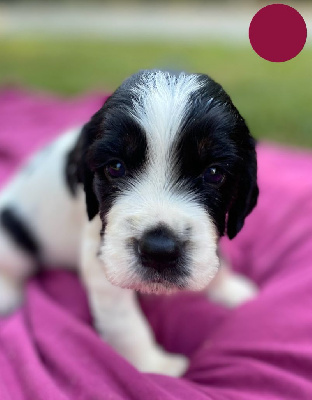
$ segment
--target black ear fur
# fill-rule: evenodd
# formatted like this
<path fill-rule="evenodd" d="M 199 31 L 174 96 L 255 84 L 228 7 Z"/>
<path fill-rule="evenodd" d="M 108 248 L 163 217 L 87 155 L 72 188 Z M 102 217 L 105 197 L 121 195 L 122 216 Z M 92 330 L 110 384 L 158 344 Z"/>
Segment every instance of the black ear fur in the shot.
<path fill-rule="evenodd" d="M 244 157 L 244 163 L 240 172 L 240 176 L 237 183 L 236 189 L 236 193 L 229 208 L 227 222 L 227 234 L 230 239 L 233 239 L 243 227 L 245 219 L 252 210 L 256 206 L 259 192 L 257 181 L 257 164 L 255 148 L 254 147 L 256 141 L 252 141 L 254 144 L 253 146 Z"/>
<path fill-rule="evenodd" d="M 99 204 L 96 196 L 94 192 L 93 182 L 94 180 L 94 172 L 90 168 L 88 164 L 88 153 L 89 149 L 96 138 L 99 126 L 97 122 L 101 109 L 98 113 L 96 113 L 88 123 L 84 125 L 81 132 L 75 147 L 72 152 L 72 156 L 75 160 L 77 168 L 77 181 L 83 184 L 86 197 L 86 207 L 89 220 L 91 220 L 98 214 L 99 210 Z"/>

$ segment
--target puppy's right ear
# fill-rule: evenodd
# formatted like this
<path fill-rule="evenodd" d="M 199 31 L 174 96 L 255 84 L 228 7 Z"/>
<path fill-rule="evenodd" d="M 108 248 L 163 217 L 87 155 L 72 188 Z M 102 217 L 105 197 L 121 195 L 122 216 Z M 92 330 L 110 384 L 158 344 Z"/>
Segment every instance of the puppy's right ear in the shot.
<path fill-rule="evenodd" d="M 75 193 L 75 187 L 78 182 L 83 184 L 86 197 L 86 207 L 89 220 L 91 220 L 99 213 L 99 204 L 96 196 L 94 192 L 93 182 L 94 178 L 94 172 L 88 167 L 87 157 L 89 149 L 96 137 L 96 128 L 94 122 L 94 117 L 82 129 L 75 146 L 69 154 L 67 164 L 67 179 L 72 193 Z M 72 176 L 68 175 L 72 172 Z"/>

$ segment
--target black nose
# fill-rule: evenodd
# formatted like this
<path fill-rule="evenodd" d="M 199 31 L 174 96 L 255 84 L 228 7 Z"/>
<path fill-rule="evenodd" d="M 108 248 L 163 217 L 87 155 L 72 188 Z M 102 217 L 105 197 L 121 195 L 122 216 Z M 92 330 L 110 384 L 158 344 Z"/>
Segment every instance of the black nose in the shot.
<path fill-rule="evenodd" d="M 163 267 L 163 268 L 168 266 L 168 264 L 172 264 L 178 260 L 180 256 L 181 251 L 181 247 L 178 240 L 174 236 L 168 229 L 161 227 L 149 231 L 144 234 L 138 243 L 138 251 L 141 257 L 142 262 L 144 266 L 150 266 L 158 269 Z"/>

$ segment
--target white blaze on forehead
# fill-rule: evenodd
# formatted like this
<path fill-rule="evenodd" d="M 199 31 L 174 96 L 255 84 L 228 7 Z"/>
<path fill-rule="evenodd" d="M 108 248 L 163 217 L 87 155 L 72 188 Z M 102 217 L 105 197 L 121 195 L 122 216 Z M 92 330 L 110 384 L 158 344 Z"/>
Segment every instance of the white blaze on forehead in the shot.
<path fill-rule="evenodd" d="M 155 156 L 160 162 L 160 157 L 168 157 L 168 152 L 178 133 L 182 122 L 188 110 L 190 95 L 202 86 L 198 79 L 197 75 L 187 75 L 183 73 L 176 76 L 166 72 L 156 71 L 143 74 L 140 81 L 132 90 L 135 95 L 133 116 L 145 131 L 149 148 L 149 157 L 153 159 Z"/>

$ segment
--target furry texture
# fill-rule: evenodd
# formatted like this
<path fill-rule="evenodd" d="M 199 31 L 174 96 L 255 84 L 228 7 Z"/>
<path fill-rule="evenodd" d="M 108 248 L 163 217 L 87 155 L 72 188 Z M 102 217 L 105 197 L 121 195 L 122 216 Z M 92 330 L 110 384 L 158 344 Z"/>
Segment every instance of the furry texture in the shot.
<path fill-rule="evenodd" d="M 144 71 L 127 80 L 111 97 L 85 128 L 88 145 L 87 164 L 82 165 L 82 180 L 85 185 L 90 219 L 99 211 L 102 221 L 103 242 L 100 253 L 108 279 L 116 285 L 147 292 L 166 292 L 183 288 L 193 290 L 202 290 L 217 272 L 219 261 L 216 253 L 218 238 L 224 233 L 227 215 L 228 219 L 227 230 L 230 237 L 234 237 L 242 227 L 245 218 L 255 205 L 257 197 L 255 144 L 244 121 L 220 85 L 204 75 L 174 75 L 158 71 Z M 163 225 L 173 232 L 183 247 L 184 255 L 174 268 L 165 268 L 161 272 L 144 268 L 136 251 L 136 244 L 146 231 L 157 228 Z M 109 179 L 105 173 L 105 165 L 116 159 L 125 165 L 127 173 L 119 179 Z M 204 176 L 205 170 L 215 165 L 225 177 L 223 185 L 216 185 L 205 182 Z"/>
<path fill-rule="evenodd" d="M 159 71 L 142 71 L 126 80 L 82 129 L 78 128 L 63 136 L 32 159 L 30 163 L 4 191 L 0 199 L 0 212 L 2 219 L 0 230 L 0 257 L 6 260 L 0 272 L 0 285 L 7 287 L 6 307 L 9 311 L 21 296 L 16 287 L 31 271 L 31 257 L 41 264 L 65 266 L 75 268 L 78 264 L 88 293 L 96 327 L 104 338 L 140 369 L 177 375 L 186 368 L 187 362 L 183 357 L 169 355 L 155 345 L 151 331 L 137 306 L 132 289 L 143 292 L 168 293 L 179 290 L 203 290 L 217 273 L 220 262 L 217 252 L 219 238 L 226 232 L 231 239 L 238 233 L 257 200 L 256 164 L 255 143 L 244 121 L 221 86 L 204 74 L 175 74 Z M 240 285 L 223 284 L 232 278 L 228 272 L 220 284 L 221 288 L 235 288 L 235 303 L 239 303 Z M 222 290 L 222 299 L 231 304 L 231 291 Z M 23 226 L 23 235 L 19 237 L 13 227 Z M 37 238 L 36 246 L 30 246 L 29 238 Z M 252 288 L 243 294 L 244 300 L 253 292 Z M 16 253 L 16 243 L 25 245 Z M 147 235 L 152 239 L 147 247 Z M 219 291 L 214 284 L 214 293 Z"/>

